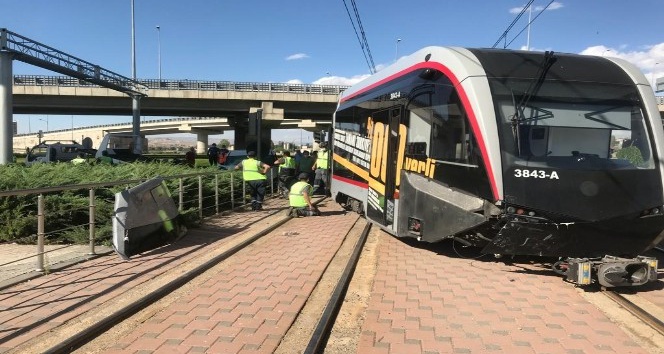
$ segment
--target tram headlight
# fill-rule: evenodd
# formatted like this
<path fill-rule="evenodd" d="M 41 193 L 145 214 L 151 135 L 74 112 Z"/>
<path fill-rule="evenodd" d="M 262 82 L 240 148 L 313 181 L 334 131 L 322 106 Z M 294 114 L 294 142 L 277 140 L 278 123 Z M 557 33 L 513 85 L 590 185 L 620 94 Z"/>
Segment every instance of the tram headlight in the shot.
<path fill-rule="evenodd" d="M 641 213 L 641 217 L 650 217 L 659 216 L 663 215 L 661 206 L 657 207 L 656 207 L 649 209 L 643 210 Z"/>

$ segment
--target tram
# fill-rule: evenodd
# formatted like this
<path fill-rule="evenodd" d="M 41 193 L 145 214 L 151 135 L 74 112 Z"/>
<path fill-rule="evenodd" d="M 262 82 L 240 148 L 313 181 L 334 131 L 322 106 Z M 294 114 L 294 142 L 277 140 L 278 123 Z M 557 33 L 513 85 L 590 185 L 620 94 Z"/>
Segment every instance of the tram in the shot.
<path fill-rule="evenodd" d="M 560 257 L 554 268 L 569 280 L 582 285 L 598 282 L 604 286 L 634 286 L 657 280 L 657 260 L 640 255 L 664 239 L 664 167 L 660 159 L 664 154 L 664 131 L 651 86 L 640 70 L 622 59 L 561 53 L 451 47 L 426 47 L 342 92 L 333 120 L 331 195 L 342 206 L 364 214 L 367 219 L 397 237 L 411 237 L 431 243 L 450 238 L 464 245 L 480 247 L 484 253 L 498 255 L 530 255 Z"/>

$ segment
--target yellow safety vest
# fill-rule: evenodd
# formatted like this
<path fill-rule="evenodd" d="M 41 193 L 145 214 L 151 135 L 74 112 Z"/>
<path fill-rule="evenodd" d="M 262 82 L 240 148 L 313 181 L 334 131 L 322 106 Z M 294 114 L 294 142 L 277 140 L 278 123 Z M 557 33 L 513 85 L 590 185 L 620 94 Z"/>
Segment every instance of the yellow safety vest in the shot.
<path fill-rule="evenodd" d="M 308 206 L 308 205 L 304 196 L 304 191 L 307 190 L 310 196 L 313 188 L 306 182 L 300 181 L 297 182 L 291 187 L 289 195 L 289 203 L 291 207 L 299 208 Z"/>
<path fill-rule="evenodd" d="M 328 169 L 328 151 L 326 150 L 322 150 L 318 152 L 316 166 L 317 169 Z"/>
<path fill-rule="evenodd" d="M 242 161 L 243 179 L 246 181 L 261 180 L 265 180 L 266 176 L 259 172 L 261 169 L 261 162 L 256 160 L 257 159 L 249 158 Z"/>
<path fill-rule="evenodd" d="M 295 167 L 295 161 L 292 157 L 288 157 L 284 156 L 283 159 L 284 159 L 284 163 L 280 164 L 279 167 L 279 172 L 281 172 L 281 169 L 284 168 L 289 168 L 294 169 Z"/>

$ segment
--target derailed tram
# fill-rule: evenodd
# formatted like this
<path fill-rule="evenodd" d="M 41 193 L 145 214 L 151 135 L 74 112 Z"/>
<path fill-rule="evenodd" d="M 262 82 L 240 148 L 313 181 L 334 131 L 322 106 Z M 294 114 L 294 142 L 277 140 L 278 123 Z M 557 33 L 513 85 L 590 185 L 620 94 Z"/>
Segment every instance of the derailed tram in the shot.
<path fill-rule="evenodd" d="M 641 285 L 657 279 L 657 259 L 640 255 L 664 239 L 664 167 L 659 159 L 664 155 L 664 134 L 653 91 L 644 75 L 634 66 L 620 59 L 559 53 L 449 47 L 426 47 L 343 92 L 333 122 L 332 146 L 333 156 L 331 187 L 332 198 L 346 207 L 365 214 L 366 218 L 397 237 L 413 237 L 430 243 L 450 238 L 465 245 L 480 247 L 483 253 L 498 255 L 530 255 L 560 257 L 553 269 L 578 285 L 598 282 L 605 287 Z"/>

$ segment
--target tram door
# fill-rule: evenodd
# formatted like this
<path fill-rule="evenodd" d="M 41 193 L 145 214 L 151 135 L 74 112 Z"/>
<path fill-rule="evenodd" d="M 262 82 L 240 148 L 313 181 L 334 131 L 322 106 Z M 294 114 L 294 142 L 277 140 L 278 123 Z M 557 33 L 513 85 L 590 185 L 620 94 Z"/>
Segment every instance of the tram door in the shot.
<path fill-rule="evenodd" d="M 394 228 L 395 193 L 397 187 L 399 151 L 403 149 L 400 143 L 400 138 L 404 139 L 399 132 L 402 128 L 401 121 L 402 110 L 399 105 L 386 110 L 373 113 L 373 125 L 370 175 L 378 184 L 370 184 L 367 202 L 367 217 L 389 228 Z"/>

